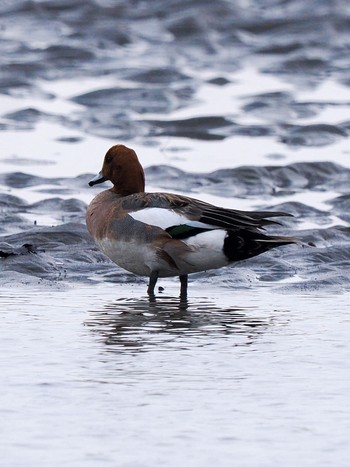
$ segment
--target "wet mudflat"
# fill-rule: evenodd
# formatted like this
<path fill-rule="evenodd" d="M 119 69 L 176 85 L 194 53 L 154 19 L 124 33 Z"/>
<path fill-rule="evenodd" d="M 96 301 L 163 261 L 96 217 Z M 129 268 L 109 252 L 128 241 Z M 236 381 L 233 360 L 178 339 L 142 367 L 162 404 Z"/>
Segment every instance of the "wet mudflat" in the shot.
<path fill-rule="evenodd" d="M 350 428 L 347 396 L 350 388 L 349 357 L 350 198 L 349 119 L 350 98 L 348 49 L 350 12 L 347 2 L 258 1 L 246 3 L 169 0 L 149 2 L 57 1 L 26 2 L 19 0 L 0 5 L 1 42 L 0 115 L 2 150 L 0 157 L 0 316 L 3 333 L 0 341 L 2 392 L 0 411 L 3 428 L 0 441 L 3 465 L 92 465 L 121 466 L 186 465 L 190 466 L 233 465 L 241 466 L 300 465 L 348 465 Z M 145 169 L 148 191 L 175 191 L 231 208 L 282 210 L 295 215 L 269 231 L 299 237 L 305 246 L 289 245 L 230 268 L 193 275 L 190 279 L 188 303 L 179 303 L 176 279 L 161 279 L 163 290 L 152 302 L 145 296 L 146 281 L 115 267 L 95 246 L 87 232 L 84 219 L 87 204 L 102 187 L 90 188 L 86 184 L 100 168 L 107 147 L 119 142 L 135 148 Z"/>

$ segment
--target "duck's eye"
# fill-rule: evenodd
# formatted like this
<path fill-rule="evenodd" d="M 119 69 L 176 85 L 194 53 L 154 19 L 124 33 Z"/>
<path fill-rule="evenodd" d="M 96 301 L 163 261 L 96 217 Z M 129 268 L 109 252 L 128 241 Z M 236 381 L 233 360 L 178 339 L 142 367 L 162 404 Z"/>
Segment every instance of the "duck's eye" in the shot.
<path fill-rule="evenodd" d="M 113 159 L 111 155 L 107 156 L 106 157 L 105 162 L 108 163 L 110 163 L 112 160 Z"/>

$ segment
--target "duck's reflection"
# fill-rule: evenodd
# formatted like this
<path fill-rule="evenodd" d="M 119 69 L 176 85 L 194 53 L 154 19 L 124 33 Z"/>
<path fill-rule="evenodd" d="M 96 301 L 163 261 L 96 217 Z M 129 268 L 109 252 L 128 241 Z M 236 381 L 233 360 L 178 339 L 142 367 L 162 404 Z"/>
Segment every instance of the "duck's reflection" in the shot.
<path fill-rule="evenodd" d="M 112 350 L 126 349 L 138 351 L 145 351 L 157 348 L 165 351 L 177 344 L 182 348 L 195 345 L 199 346 L 210 345 L 215 337 L 233 337 L 232 345 L 249 345 L 272 323 L 270 318 L 261 319 L 254 317 L 254 308 L 226 307 L 220 307 L 205 299 L 180 300 L 172 297 L 148 298 L 132 299 L 122 298 L 106 304 L 102 308 L 90 312 L 90 318 L 84 323 Z"/>

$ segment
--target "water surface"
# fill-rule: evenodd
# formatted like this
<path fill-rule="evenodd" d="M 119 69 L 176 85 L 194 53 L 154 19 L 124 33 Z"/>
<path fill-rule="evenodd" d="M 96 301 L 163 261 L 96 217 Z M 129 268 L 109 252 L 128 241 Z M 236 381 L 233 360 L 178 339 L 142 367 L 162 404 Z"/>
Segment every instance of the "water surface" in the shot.
<path fill-rule="evenodd" d="M 347 296 L 297 295 L 292 298 L 263 289 L 249 293 L 211 292 L 198 288 L 186 305 L 168 296 L 150 303 L 142 294 L 142 288 L 136 286 L 131 297 L 125 297 L 123 287 L 102 285 L 93 290 L 83 287 L 66 289 L 29 287 L 18 296 L 18 291 L 9 291 L 1 296 L 1 307 L 6 306 L 8 313 L 2 315 L 2 328 L 8 330 L 1 343 L 6 349 L 6 362 L 2 363 L 3 395 L 1 402 L 3 418 L 2 451 L 9 465 L 97 465 L 177 465 L 185 460 L 190 465 L 208 465 L 215 460 L 220 465 L 230 465 L 234 453 L 238 465 L 274 465 L 278 463 L 310 465 L 347 465 L 349 419 L 347 399 L 350 383 L 349 373 L 343 363 L 349 358 Z"/>

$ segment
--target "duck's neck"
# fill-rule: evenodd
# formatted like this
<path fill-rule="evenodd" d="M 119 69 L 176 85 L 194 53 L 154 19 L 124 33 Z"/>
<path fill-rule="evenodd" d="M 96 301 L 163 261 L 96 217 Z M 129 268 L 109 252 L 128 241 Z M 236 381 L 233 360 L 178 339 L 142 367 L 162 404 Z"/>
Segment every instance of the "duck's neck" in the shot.
<path fill-rule="evenodd" d="M 114 185 L 111 191 L 122 197 L 137 193 L 145 192 L 145 178 L 143 169 L 140 171 L 131 178 L 130 176 L 126 177 L 120 176 Z"/>

